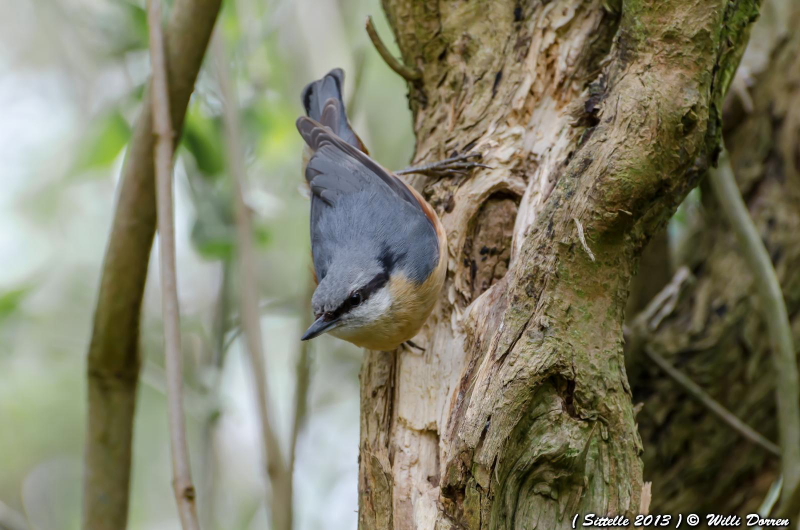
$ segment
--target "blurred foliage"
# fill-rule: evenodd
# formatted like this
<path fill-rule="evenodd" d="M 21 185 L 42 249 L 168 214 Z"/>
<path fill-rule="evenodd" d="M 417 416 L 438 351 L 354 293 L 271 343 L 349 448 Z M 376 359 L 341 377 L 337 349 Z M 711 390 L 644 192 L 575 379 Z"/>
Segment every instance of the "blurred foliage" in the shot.
<path fill-rule="evenodd" d="M 30 292 L 33 287 L 29 285 L 15 288 L 9 291 L 0 293 L 0 326 L 4 320 L 15 314 L 18 310 L 21 303 Z"/>
<path fill-rule="evenodd" d="M 25 515 L 40 530 L 62 530 L 77 526 L 85 405 L 85 362 L 100 268 L 115 201 L 117 178 L 148 79 L 148 32 L 143 0 L 39 0 L 0 3 L 0 104 L 8 110 L 0 124 L 0 159 L 4 168 L 4 186 L 0 191 L 0 455 L 0 501 Z M 301 87 L 336 66 L 347 71 L 347 98 L 351 120 L 378 160 L 388 167 L 404 167 L 414 148 L 405 84 L 379 59 L 362 28 L 369 13 L 387 42 L 393 41 L 377 0 L 227 0 L 218 27 L 227 41 L 239 99 L 249 185 L 246 199 L 255 219 L 266 348 L 278 430 L 284 442 L 289 438 L 295 384 L 294 373 L 311 270 L 307 223 L 308 203 L 301 191 L 301 141 L 295 129 Z M 232 200 L 214 61 L 207 59 L 189 108 L 176 161 L 176 202 L 178 259 L 191 449 L 204 529 L 266 528 L 259 432 L 247 364 L 242 355 L 234 297 L 238 279 L 223 280 L 235 252 Z M 297 528 L 354 529 L 356 520 L 359 351 L 330 337 L 315 340 L 309 423 L 301 436 L 296 469 Z M 157 256 L 153 256 L 144 304 L 141 343 L 146 363 L 137 411 L 130 527 L 135 530 L 178 528 L 170 487 L 169 454 L 162 376 L 163 364 Z"/>
<path fill-rule="evenodd" d="M 74 172 L 81 173 L 95 169 L 108 169 L 118 157 L 127 144 L 131 136 L 131 126 L 119 111 L 112 110 L 105 115 L 98 118 L 91 124 L 90 129 L 86 134 L 83 145 L 79 148 L 80 152 Z"/>
<path fill-rule="evenodd" d="M 203 113 L 197 104 L 190 106 L 186 119 L 182 140 L 182 144 L 193 156 L 198 169 L 201 174 L 211 177 L 219 176 L 225 168 L 221 119 L 217 118 L 213 119 Z"/>
<path fill-rule="evenodd" d="M 0 102 L 7 111 L 0 125 L 0 159 L 5 170 L 0 196 L 0 452 L 0 502 L 23 515 L 39 530 L 77 528 L 80 509 L 80 475 L 85 407 L 85 362 L 100 268 L 113 211 L 119 172 L 141 104 L 149 71 L 145 2 L 132 0 L 41 0 L 0 3 Z M 413 144 L 404 83 L 378 59 L 360 25 L 368 13 L 377 17 L 380 32 L 390 35 L 377 0 L 236 0 L 227 2 L 217 27 L 227 41 L 238 94 L 249 183 L 246 198 L 255 220 L 265 337 L 278 432 L 285 444 L 289 437 L 295 385 L 294 373 L 311 270 L 307 223 L 308 203 L 301 190 L 300 159 L 303 145 L 293 123 L 302 111 L 298 96 L 303 86 L 332 68 L 344 67 L 348 75 L 348 98 L 360 78 L 351 119 L 378 159 L 391 168 L 408 164 Z M 208 57 L 192 98 L 176 160 L 176 205 L 179 279 L 190 443 L 204 529 L 266 528 L 260 444 L 247 361 L 243 360 L 235 307 L 236 277 L 225 283 L 222 275 L 235 255 L 233 215 L 218 88 L 213 61 Z M 359 351 L 326 336 L 315 343 L 309 422 L 299 441 L 296 486 L 298 528 L 354 528 L 356 519 Z M 157 258 L 154 254 L 144 302 L 141 345 L 147 368 L 143 376 L 137 410 L 130 529 L 178 528 L 170 487 L 169 452 L 163 384 L 163 357 Z"/>

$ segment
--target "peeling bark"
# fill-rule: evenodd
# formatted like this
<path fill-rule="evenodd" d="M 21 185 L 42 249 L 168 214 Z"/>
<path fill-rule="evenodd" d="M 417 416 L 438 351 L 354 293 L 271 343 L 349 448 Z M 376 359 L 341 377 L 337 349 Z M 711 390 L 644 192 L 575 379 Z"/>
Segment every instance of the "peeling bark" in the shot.
<path fill-rule="evenodd" d="M 769 342 L 752 279 L 735 238 L 710 193 L 703 193 L 704 214 L 695 228 L 698 242 L 686 260 L 696 280 L 649 340 L 649 344 L 751 427 L 773 441 L 777 440 L 774 373 Z M 737 181 L 778 273 L 794 332 L 795 344 L 800 343 L 800 188 L 796 170 L 800 161 L 800 33 L 790 30 L 800 25 L 800 6 L 796 3 L 767 3 L 766 17 L 760 27 L 763 37 L 753 41 L 762 47 L 750 51 L 742 70 L 754 76 L 751 90 L 732 94 L 725 114 L 725 136 Z M 639 356 L 630 360 L 639 375 L 632 381 L 635 399 L 645 403 L 638 417 L 646 449 L 644 456 L 646 477 L 653 482 L 653 509 L 660 512 L 696 511 L 722 513 L 751 513 L 758 507 L 779 471 L 778 458 L 744 440 L 712 416 L 703 406 L 684 397 L 682 390 Z"/>
<path fill-rule="evenodd" d="M 405 62 L 424 73 L 409 89 L 417 141 L 415 162 L 433 161 L 457 151 L 480 150 L 490 168 L 468 178 L 411 180 L 436 208 L 448 232 L 448 276 L 442 299 L 420 335 L 414 339 L 426 352 L 368 353 L 362 371 L 362 430 L 360 452 L 360 529 L 567 528 L 574 513 L 636 514 L 642 485 L 641 442 L 635 425 L 622 352 L 622 325 L 628 287 L 644 243 L 659 230 L 708 165 L 719 140 L 721 105 L 759 6 L 753 1 L 690 0 L 667 2 L 614 2 L 566 0 L 539 3 L 514 0 L 439 3 L 383 0 Z M 579 225 L 595 260 L 578 238 Z M 515 215 L 514 224 L 498 217 Z"/>

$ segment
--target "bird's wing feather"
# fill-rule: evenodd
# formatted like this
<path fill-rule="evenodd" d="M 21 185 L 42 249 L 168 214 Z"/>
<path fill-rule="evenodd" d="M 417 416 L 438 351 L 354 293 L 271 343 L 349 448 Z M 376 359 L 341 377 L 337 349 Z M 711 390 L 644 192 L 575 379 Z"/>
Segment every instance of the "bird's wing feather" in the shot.
<path fill-rule="evenodd" d="M 305 175 L 312 193 L 311 216 L 312 248 L 316 273 L 320 281 L 327 275 L 327 270 L 342 241 L 373 231 L 389 230 L 382 236 L 390 249 L 395 249 L 401 240 L 413 239 L 418 252 L 404 252 L 402 256 L 405 272 L 416 281 L 423 281 L 437 261 L 440 253 L 438 248 L 445 240 L 443 228 L 434 211 L 418 193 L 365 154 L 336 136 L 330 129 L 309 118 L 300 118 L 297 123 L 298 129 L 313 153 L 307 165 Z M 331 107 L 326 107 L 322 114 L 335 112 L 335 101 L 331 99 Z M 429 236 L 433 240 L 427 245 Z"/>
<path fill-rule="evenodd" d="M 302 101 L 308 116 L 313 119 L 330 128 L 335 134 L 354 147 L 366 152 L 366 148 L 358 136 L 353 130 L 347 118 L 342 92 L 344 83 L 344 73 L 341 69 L 337 68 L 332 70 L 322 78 L 307 85 L 302 92 Z M 327 102 L 332 99 L 338 102 L 337 108 L 339 112 L 335 115 L 324 116 L 324 112 Z"/>
<path fill-rule="evenodd" d="M 409 203 L 422 212 L 426 213 L 418 195 L 413 193 L 407 185 L 368 156 L 334 134 L 330 129 L 307 117 L 300 117 L 297 122 L 298 130 L 313 152 L 306 169 L 306 178 L 311 188 L 312 194 L 332 206 L 340 194 L 346 194 L 367 189 L 373 189 L 392 195 Z M 338 111 L 338 102 L 330 99 L 322 113 L 324 117 L 334 116 Z"/>

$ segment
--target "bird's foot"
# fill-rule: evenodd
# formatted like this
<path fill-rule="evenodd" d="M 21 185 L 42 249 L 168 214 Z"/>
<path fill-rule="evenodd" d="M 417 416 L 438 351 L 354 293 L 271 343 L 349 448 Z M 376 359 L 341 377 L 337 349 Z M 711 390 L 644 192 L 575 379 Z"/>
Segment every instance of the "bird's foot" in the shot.
<path fill-rule="evenodd" d="M 413 341 L 409 340 L 404 342 L 401 346 L 405 349 L 407 349 L 410 353 L 414 350 L 416 350 L 420 352 L 420 354 L 426 352 L 425 348 L 422 347 L 416 344 Z"/>
<path fill-rule="evenodd" d="M 464 176 L 468 174 L 475 168 L 482 168 L 493 169 L 492 167 L 478 162 L 475 160 L 481 160 L 482 156 L 481 152 L 472 152 L 470 153 L 456 155 L 446 159 L 436 162 L 419 166 L 410 167 L 396 172 L 399 175 L 415 173 L 433 177 Z"/>

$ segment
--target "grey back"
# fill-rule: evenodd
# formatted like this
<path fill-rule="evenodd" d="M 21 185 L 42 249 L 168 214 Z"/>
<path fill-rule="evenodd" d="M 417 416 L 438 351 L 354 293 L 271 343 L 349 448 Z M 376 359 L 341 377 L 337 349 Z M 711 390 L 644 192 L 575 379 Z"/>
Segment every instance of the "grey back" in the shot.
<path fill-rule="evenodd" d="M 427 279 L 438 264 L 438 239 L 432 222 L 425 214 L 416 198 L 401 181 L 389 173 L 367 155 L 345 142 L 325 127 L 310 118 L 299 118 L 298 130 L 314 153 L 306 169 L 306 178 L 312 190 L 311 221 L 312 252 L 318 280 L 322 282 L 334 262 L 339 267 L 346 267 L 349 262 L 355 267 L 379 264 L 388 272 L 402 271 L 410 280 L 421 283 Z M 326 108 L 338 106 L 330 99 L 322 113 L 335 112 Z"/>

